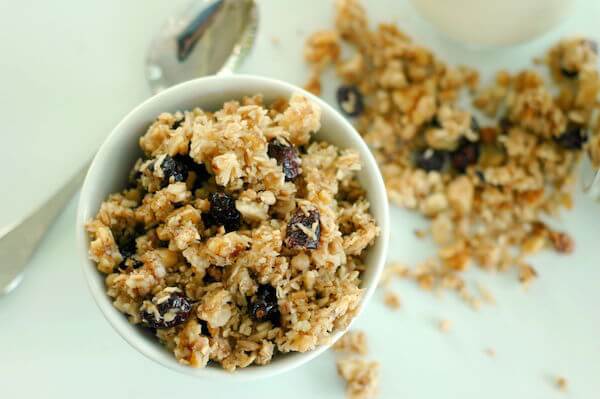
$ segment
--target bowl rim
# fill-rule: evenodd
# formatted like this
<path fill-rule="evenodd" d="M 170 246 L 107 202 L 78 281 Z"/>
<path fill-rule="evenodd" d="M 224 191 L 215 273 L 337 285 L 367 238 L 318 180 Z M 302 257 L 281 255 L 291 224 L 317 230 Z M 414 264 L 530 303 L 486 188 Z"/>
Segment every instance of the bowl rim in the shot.
<path fill-rule="evenodd" d="M 360 315 L 371 298 L 379 282 L 386 260 L 390 234 L 389 207 L 384 182 L 375 160 L 367 145 L 349 121 L 330 105 L 320 98 L 294 85 L 277 79 L 245 74 L 234 74 L 203 77 L 187 81 L 171 87 L 143 101 L 124 116 L 104 140 L 95 155 L 89 167 L 79 195 L 75 228 L 77 248 L 86 282 L 94 300 L 104 317 L 118 334 L 131 346 L 147 358 L 174 371 L 200 378 L 220 378 L 241 381 L 249 381 L 269 377 L 286 372 L 302 365 L 317 357 L 325 351 L 346 332 Z M 311 351 L 301 353 L 285 354 L 290 358 L 287 362 L 275 361 L 266 365 L 246 368 L 230 372 L 218 367 L 195 368 L 180 364 L 173 356 L 168 360 L 155 354 L 155 344 L 150 344 L 140 331 L 138 326 L 132 325 L 113 305 L 106 293 L 103 278 L 101 286 L 97 282 L 99 273 L 94 264 L 88 257 L 88 238 L 84 227 L 92 198 L 92 187 L 96 182 L 90 181 L 90 173 L 109 160 L 100 161 L 99 156 L 119 134 L 124 134 L 123 130 L 130 120 L 147 108 L 164 101 L 175 93 L 193 88 L 213 84 L 217 85 L 226 80 L 233 80 L 240 84 L 243 93 L 243 83 L 253 82 L 291 93 L 299 93 L 305 96 L 320 107 L 323 113 L 327 113 L 343 126 L 344 135 L 352 136 L 351 147 L 359 151 L 365 172 L 369 179 L 375 180 L 373 197 L 378 201 L 370 205 L 379 207 L 382 220 L 377 220 L 380 229 L 378 254 L 369 266 L 375 268 L 370 283 L 366 285 L 356 313 L 347 327 L 332 334 L 328 343 L 319 346 Z M 165 109 L 170 108 L 165 104 Z M 94 208 L 92 215 L 96 213 Z"/>

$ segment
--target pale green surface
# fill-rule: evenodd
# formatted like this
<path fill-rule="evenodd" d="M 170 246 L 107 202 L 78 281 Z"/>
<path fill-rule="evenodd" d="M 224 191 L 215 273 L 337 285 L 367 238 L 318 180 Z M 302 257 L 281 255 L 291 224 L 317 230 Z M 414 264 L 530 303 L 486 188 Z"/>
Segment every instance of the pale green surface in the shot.
<path fill-rule="evenodd" d="M 597 225 L 600 220 L 600 206 L 579 199 L 576 209 L 555 223 L 575 234 L 577 253 L 567 258 L 546 254 L 533 261 L 542 276 L 526 293 L 511 275 L 493 276 L 474 273 L 497 296 L 498 304 L 475 313 L 451 296 L 439 299 L 416 290 L 411 284 L 401 284 L 394 288 L 403 298 L 404 308 L 395 314 L 382 305 L 380 291 L 355 326 L 368 331 L 372 357 L 382 361 L 381 398 L 445 398 L 478 399 L 597 398 L 600 391 L 600 278 Z M 0 102 L 3 127 L 0 166 L 4 190 L 0 205 L 0 225 L 12 221 L 43 200 L 43 196 L 83 163 L 115 123 L 148 94 L 142 72 L 144 51 L 150 35 L 173 6 L 171 0 L 79 2 L 64 0 L 53 2 L 0 0 L 2 98 Z M 254 383 L 222 385 L 178 375 L 146 360 L 117 336 L 94 305 L 74 255 L 74 203 L 70 205 L 51 230 L 32 261 L 24 284 L 12 296 L 0 299 L 0 397 L 5 398 L 153 398 L 176 397 L 227 398 L 343 398 L 343 388 L 334 373 L 333 356 L 329 353 L 290 374 Z M 303 84 L 306 74 L 300 51 L 307 32 L 331 25 L 332 10 L 328 1 L 263 1 L 262 24 L 255 52 L 243 70 Z M 563 33 L 581 32 L 600 40 L 600 2 L 581 3 L 573 18 L 551 34 L 528 46 L 479 52 L 466 50 L 437 36 L 404 2 L 388 0 L 369 3 L 374 20 L 396 20 L 421 42 L 435 48 L 444 59 L 474 65 L 487 72 L 500 67 L 520 68 Z M 423 258 L 432 247 L 415 239 L 411 231 L 425 221 L 393 208 L 392 258 L 411 262 Z M 571 390 L 566 395 L 556 391 L 551 382 L 555 373 L 567 376 Z M 454 321 L 450 334 L 441 334 L 435 326 L 440 317 Z M 482 352 L 487 346 L 497 350 L 495 359 Z"/>

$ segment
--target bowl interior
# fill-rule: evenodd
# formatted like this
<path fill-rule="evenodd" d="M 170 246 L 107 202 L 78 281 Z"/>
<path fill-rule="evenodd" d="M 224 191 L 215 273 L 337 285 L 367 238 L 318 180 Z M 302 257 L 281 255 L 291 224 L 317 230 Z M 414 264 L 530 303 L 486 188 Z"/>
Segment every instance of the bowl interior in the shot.
<path fill-rule="evenodd" d="M 389 233 L 388 224 L 388 207 L 384 184 L 374 159 L 367 147 L 358 134 L 345 119 L 322 100 L 292 85 L 276 80 L 252 76 L 236 75 L 231 76 L 201 78 L 178 85 L 147 100 L 125 117 L 108 137 L 96 155 L 89 170 L 81 192 L 77 220 L 78 251 L 84 263 L 83 268 L 94 298 L 107 319 L 124 339 L 146 356 L 172 369 L 197 376 L 223 377 L 246 380 L 280 373 L 304 363 L 326 350 L 328 346 L 322 346 L 308 353 L 292 353 L 275 357 L 269 365 L 248 367 L 232 374 L 224 371 L 218 366 L 196 369 L 179 364 L 172 355 L 149 334 L 144 334 L 140 328 L 130 324 L 120 312 L 114 308 L 105 291 L 104 277 L 87 256 L 88 238 L 83 227 L 86 221 L 94 217 L 102 202 L 110 193 L 121 190 L 125 186 L 128 173 L 141 153 L 137 141 L 153 120 L 161 113 L 198 107 L 209 110 L 219 109 L 224 102 L 247 95 L 262 94 L 267 103 L 281 97 L 289 97 L 292 93 L 301 92 L 322 108 L 322 126 L 315 139 L 329 141 L 341 148 L 353 148 L 359 150 L 364 167 L 359 174 L 359 181 L 366 189 L 372 212 L 381 229 L 381 234 L 368 252 L 366 262 L 369 266 L 363 276 L 364 293 L 360 309 L 373 293 L 384 264 Z M 342 335 L 344 331 L 339 331 L 332 336 L 332 343 Z"/>

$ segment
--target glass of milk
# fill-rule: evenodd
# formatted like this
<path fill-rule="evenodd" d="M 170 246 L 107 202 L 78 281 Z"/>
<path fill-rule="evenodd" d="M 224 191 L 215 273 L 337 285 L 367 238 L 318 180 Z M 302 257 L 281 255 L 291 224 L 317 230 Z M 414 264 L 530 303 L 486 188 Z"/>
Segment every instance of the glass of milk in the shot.
<path fill-rule="evenodd" d="M 448 36 L 458 41 L 474 46 L 501 46 L 514 44 L 530 40 L 550 30 L 562 21 L 571 12 L 576 0 L 411 0 L 418 12 L 427 20 Z"/>

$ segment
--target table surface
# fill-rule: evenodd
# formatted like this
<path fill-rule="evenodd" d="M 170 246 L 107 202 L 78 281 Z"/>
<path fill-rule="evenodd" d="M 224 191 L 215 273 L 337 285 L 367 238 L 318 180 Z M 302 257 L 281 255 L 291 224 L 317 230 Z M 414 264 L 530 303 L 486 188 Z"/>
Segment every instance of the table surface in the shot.
<path fill-rule="evenodd" d="M 513 275 L 491 275 L 473 270 L 468 277 L 484 283 L 496 296 L 498 304 L 475 312 L 451 295 L 440 298 L 421 292 L 410 284 L 400 282 L 393 288 L 402 295 L 403 309 L 394 312 L 382 305 L 382 292 L 377 293 L 355 326 L 368 332 L 371 358 L 381 361 L 381 398 L 595 398 L 600 391 L 600 311 L 600 275 L 597 232 L 590 220 L 599 220 L 600 205 L 579 197 L 575 209 L 552 223 L 573 233 L 577 242 L 577 252 L 567 258 L 545 253 L 532 260 L 542 275 L 528 290 L 524 290 Z M 0 48 L 3 54 L 0 69 L 3 85 L 0 108 L 3 130 L 0 152 L 0 173 L 5 184 L 0 202 L 0 227 L 18 219 L 42 201 L 89 159 L 108 132 L 131 108 L 150 94 L 143 76 L 143 61 L 147 43 L 165 18 L 186 1 L 119 1 L 83 2 L 59 0 L 53 2 L 0 0 Z M 0 299 L 0 391 L 3 398 L 39 397 L 44 398 L 157 398 L 182 395 L 209 398 L 277 398 L 284 394 L 288 399 L 310 397 L 343 398 L 343 385 L 336 376 L 333 354 L 329 353 L 292 372 L 264 381 L 224 385 L 177 374 L 149 361 L 129 347 L 104 320 L 88 292 L 74 249 L 75 200 L 71 202 L 54 224 L 31 261 L 23 285 L 10 296 Z M 488 79 L 493 70 L 522 68 L 560 36 L 579 32 L 600 40 L 600 1 L 579 2 L 572 17 L 555 31 L 530 44 L 510 48 L 481 51 L 466 49 L 437 35 L 404 0 L 368 2 L 373 21 L 394 21 L 419 41 L 435 49 L 446 61 L 477 66 Z M 261 2 L 261 24 L 255 49 L 241 71 L 270 76 L 302 85 L 308 75 L 300 53 L 304 39 L 313 30 L 332 26 L 332 2 L 317 0 L 291 1 L 265 0 Z M 390 259 L 413 263 L 431 253 L 434 247 L 413 237 L 413 228 L 427 225 L 424 220 L 394 207 Z M 569 381 L 568 393 L 559 393 L 552 383 L 557 375 L 564 375 Z M 452 329 L 444 335 L 436 327 L 440 318 L 453 321 Z M 494 348 L 496 357 L 484 355 L 485 348 Z"/>

